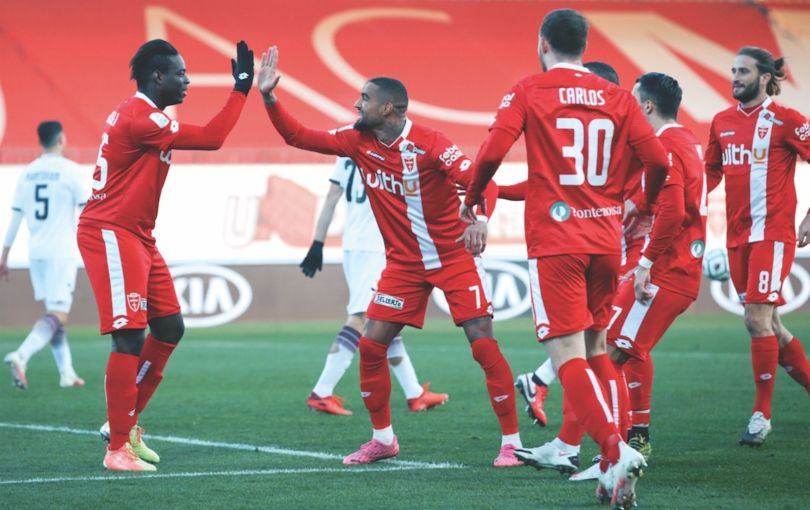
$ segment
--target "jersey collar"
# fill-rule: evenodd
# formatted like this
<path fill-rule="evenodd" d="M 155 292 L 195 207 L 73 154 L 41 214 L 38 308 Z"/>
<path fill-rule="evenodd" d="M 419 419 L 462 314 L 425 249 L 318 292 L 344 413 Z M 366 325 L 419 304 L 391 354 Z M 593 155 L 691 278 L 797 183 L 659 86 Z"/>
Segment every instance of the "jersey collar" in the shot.
<path fill-rule="evenodd" d="M 569 63 L 561 62 L 556 64 L 549 69 L 550 70 L 557 68 L 562 68 L 566 69 L 580 71 L 580 72 L 591 73 L 586 67 Z"/>
<path fill-rule="evenodd" d="M 138 98 L 148 103 L 152 107 L 157 109 L 157 107 L 155 103 L 147 96 L 139 91 L 135 93 L 134 97 Z"/>
<path fill-rule="evenodd" d="M 742 107 L 740 102 L 737 106 L 737 111 L 748 117 L 752 116 L 761 110 L 767 109 L 773 102 L 772 98 L 769 95 L 760 105 L 749 112 L 746 112 Z"/>
<path fill-rule="evenodd" d="M 409 118 L 406 118 L 406 122 L 400 135 L 390 144 L 386 144 L 382 142 L 378 139 L 379 143 L 388 148 L 394 147 L 402 140 L 406 139 L 409 134 L 413 124 Z"/>
<path fill-rule="evenodd" d="M 663 132 L 670 128 L 672 128 L 683 127 L 683 126 L 677 123 L 669 123 L 660 127 L 656 133 L 656 136 L 660 136 Z"/>

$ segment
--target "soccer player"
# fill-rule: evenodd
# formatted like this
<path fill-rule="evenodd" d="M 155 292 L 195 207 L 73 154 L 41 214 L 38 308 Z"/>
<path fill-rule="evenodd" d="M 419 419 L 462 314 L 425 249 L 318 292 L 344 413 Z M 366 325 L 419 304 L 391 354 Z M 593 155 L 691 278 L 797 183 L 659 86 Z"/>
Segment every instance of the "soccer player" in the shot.
<path fill-rule="evenodd" d="M 549 393 L 548 386 L 556 380 L 557 375 L 550 357 L 532 373 L 519 374 L 514 384 L 527 403 L 526 411 L 533 423 L 543 427 L 547 426 L 548 420 L 544 408 L 544 403 Z M 607 63 L 596 61 L 583 63 L 583 66 L 593 73 L 619 86 L 619 78 L 615 69 Z M 526 181 L 514 185 L 498 187 L 499 198 L 510 200 L 521 201 L 525 200 Z M 622 238 L 622 268 L 636 251 L 634 246 L 628 246 L 623 235 Z M 578 452 L 573 461 L 578 466 Z M 639 171 L 636 180 L 640 182 L 641 173 Z M 637 246 L 638 252 L 640 257 L 641 246 Z M 624 270 L 618 274 L 624 274 Z"/>
<path fill-rule="evenodd" d="M 638 79 L 632 92 L 668 152 L 671 164 L 666 182 L 660 194 L 656 208 L 654 226 L 633 275 L 620 284 L 613 306 L 613 320 L 608 332 L 608 350 L 613 360 L 621 367 L 631 359 L 644 360 L 677 317 L 697 299 L 700 287 L 702 258 L 705 248 L 705 229 L 707 210 L 707 194 L 701 144 L 689 129 L 677 123 L 677 115 L 683 92 L 675 79 L 662 73 L 647 73 Z M 631 393 L 630 407 L 619 412 L 632 411 L 635 420 L 629 434 L 629 444 L 647 457 L 651 453 L 649 434 L 651 377 L 643 395 L 638 392 Z M 622 421 L 629 426 L 625 417 Z"/>
<path fill-rule="evenodd" d="M 360 117 L 353 125 L 329 132 L 307 129 L 286 111 L 273 92 L 277 81 L 277 49 L 273 47 L 263 56 L 258 82 L 270 120 L 288 144 L 307 150 L 349 157 L 358 165 L 386 248 L 386 264 L 367 312 L 367 321 L 359 342 L 361 395 L 369 412 L 373 427 L 372 439 L 343 460 L 344 464 L 365 464 L 398 455 L 399 447 L 390 419 L 390 376 L 387 364 L 388 346 L 406 324 L 421 329 L 431 290 L 436 286 L 445 292 L 454 322 L 463 328 L 471 346 L 473 357 L 484 370 L 491 404 L 500 422 L 502 434 L 501 448 L 494 465 L 500 467 L 521 465 L 512 452 L 520 446 L 511 369 L 493 336 L 492 308 L 484 289 L 480 260 L 472 256 L 483 251 L 486 231 L 486 215 L 467 227 L 458 217 L 459 202 L 456 183 L 466 186 L 469 182 L 471 161 L 441 133 L 414 123 L 407 117 L 408 97 L 404 84 L 392 78 L 378 77 L 366 82 L 355 105 Z M 486 191 L 490 214 L 498 194 L 493 184 Z"/>
<path fill-rule="evenodd" d="M 347 214 L 342 241 L 344 274 L 349 290 L 348 316 L 345 324 L 333 342 L 321 375 L 307 400 L 307 405 L 314 410 L 330 414 L 351 415 L 351 411 L 344 408 L 342 398 L 333 394 L 334 389 L 352 362 L 366 319 L 366 310 L 372 298 L 374 289 L 385 265 L 385 251 L 382 238 L 371 209 L 361 174 L 356 164 L 349 158 L 337 158 L 335 169 L 330 179 L 331 185 L 316 226 L 314 241 L 300 267 L 306 276 L 312 278 L 322 267 L 324 242 L 337 205 L 341 198 L 346 198 Z M 392 370 L 404 392 L 410 411 L 424 411 L 447 402 L 448 394 L 429 392 L 429 384 L 420 385 L 414 368 L 400 335 L 397 335 L 388 347 L 387 358 Z"/>
<path fill-rule="evenodd" d="M 253 81 L 253 54 L 242 40 L 237 45 L 237 61 L 231 60 L 235 85 L 224 107 L 204 127 L 184 124 L 170 118 L 163 111 L 166 107 L 184 102 L 189 83 L 184 60 L 175 48 L 165 40 L 155 39 L 142 44 L 130 62 L 131 76 L 137 83 L 137 94 L 121 102 L 107 118 L 95 170 L 92 194 L 80 218 L 78 243 L 96 299 L 102 334 L 112 334 L 112 349 L 106 369 L 105 383 L 108 423 L 102 427 L 102 436 L 109 428 L 109 445 L 103 463 L 106 468 L 115 471 L 153 471 L 160 457 L 143 443 L 138 419 L 162 379 L 165 365 L 184 333 L 184 325 L 171 275 L 152 234 L 157 214 L 161 191 L 168 173 L 173 149 L 215 150 L 221 146 L 238 119 Z M 151 332 L 145 337 L 147 324 Z"/>
<path fill-rule="evenodd" d="M 470 222 L 472 214 L 470 207 L 481 202 L 481 193 L 511 146 L 524 131 L 529 164 L 525 224 L 536 333 L 553 360 L 566 396 L 583 427 L 601 448 L 604 469 L 600 474 L 599 495 L 617 505 L 631 505 L 635 498 L 635 482 L 645 464 L 643 457 L 624 442 L 605 400 L 603 384 L 612 389 L 618 377 L 606 353 L 605 335 L 617 282 L 626 169 L 617 159 L 628 143 L 647 168 L 647 202 L 654 204 L 668 167 L 666 153 L 630 93 L 582 68 L 581 59 L 587 42 L 588 24 L 583 15 L 569 8 L 548 12 L 540 29 L 538 51 L 545 72 L 522 79 L 503 97 L 496 117 L 476 159 L 473 180 L 466 193 L 462 216 Z M 532 454 L 532 450 L 517 450 L 516 456 L 526 458 Z"/>
<path fill-rule="evenodd" d="M 13 384 L 21 390 L 27 389 L 26 366 L 31 357 L 49 343 L 60 375 L 59 383 L 60 387 L 81 387 L 86 383 L 75 371 L 65 328 L 72 302 L 77 270 L 76 245 L 75 239 L 77 208 L 83 207 L 89 192 L 89 182 L 85 182 L 80 166 L 63 156 L 67 138 L 59 121 L 47 121 L 39 124 L 37 131 L 43 154 L 27 166 L 19 178 L 12 204 L 12 216 L 0 257 L 0 278 L 8 278 L 8 254 L 24 217 L 30 233 L 29 248 L 29 273 L 34 291 L 35 300 L 44 302 L 45 315 L 36 322 L 32 330 L 18 348 L 5 356 L 4 361 L 10 368 Z"/>
<path fill-rule="evenodd" d="M 745 308 L 744 321 L 751 338 L 752 365 L 756 391 L 753 413 L 739 440 L 740 445 L 761 446 L 771 429 L 771 407 L 777 364 L 781 364 L 793 379 L 810 392 L 810 367 L 801 344 L 781 322 L 777 308 L 784 303 L 781 287 L 792 266 L 797 241 L 795 223 L 797 201 L 794 177 L 797 158 L 810 159 L 810 122 L 799 112 L 775 103 L 772 97 L 780 93 L 780 81 L 785 79 L 784 60 L 761 48 L 742 47 L 732 62 L 732 95 L 739 103 L 717 114 L 712 121 L 706 158 L 709 192 L 725 177 L 727 224 L 727 241 L 731 278 Z M 802 223 L 805 238 L 810 221 L 807 216 Z"/>

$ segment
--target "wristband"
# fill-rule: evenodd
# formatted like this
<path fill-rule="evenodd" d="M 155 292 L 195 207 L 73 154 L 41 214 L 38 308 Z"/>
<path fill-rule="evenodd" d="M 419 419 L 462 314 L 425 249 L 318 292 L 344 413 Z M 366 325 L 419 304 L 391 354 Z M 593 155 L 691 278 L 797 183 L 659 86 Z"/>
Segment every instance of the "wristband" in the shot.
<path fill-rule="evenodd" d="M 490 219 L 485 215 L 479 215 L 481 214 L 477 215 L 476 216 L 477 221 L 482 221 L 480 222 L 488 223 L 488 219 Z"/>

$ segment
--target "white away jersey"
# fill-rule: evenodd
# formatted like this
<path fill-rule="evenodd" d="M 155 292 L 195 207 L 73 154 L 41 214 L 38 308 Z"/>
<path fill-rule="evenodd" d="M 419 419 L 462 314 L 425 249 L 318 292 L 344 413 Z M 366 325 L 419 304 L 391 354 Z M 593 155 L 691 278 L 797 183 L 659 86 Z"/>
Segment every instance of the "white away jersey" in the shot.
<path fill-rule="evenodd" d="M 344 191 L 344 196 L 347 206 L 347 213 L 342 242 L 343 249 L 349 251 L 363 251 L 384 253 L 385 249 L 378 225 L 370 207 L 362 176 L 357 166 L 352 159 L 345 157 L 338 157 L 336 163 L 335 169 L 330 181 L 341 187 Z"/>
<path fill-rule="evenodd" d="M 19 178 L 12 205 L 12 209 L 22 212 L 30 231 L 29 256 L 33 259 L 46 259 L 74 257 L 76 252 L 76 232 L 77 206 L 82 206 L 87 200 L 90 190 L 89 180 L 78 164 L 61 156 L 50 154 L 45 154 L 28 165 Z"/>

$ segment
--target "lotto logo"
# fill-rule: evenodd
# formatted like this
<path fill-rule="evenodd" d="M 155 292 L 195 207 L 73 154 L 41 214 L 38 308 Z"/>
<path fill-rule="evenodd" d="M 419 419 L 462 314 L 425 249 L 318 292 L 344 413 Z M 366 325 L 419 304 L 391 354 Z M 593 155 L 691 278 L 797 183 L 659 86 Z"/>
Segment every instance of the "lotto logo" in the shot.
<path fill-rule="evenodd" d="M 113 321 L 112 326 L 115 330 L 120 329 L 123 327 L 128 324 L 128 319 L 124 317 L 120 317 L 116 319 Z"/>
<path fill-rule="evenodd" d="M 765 381 L 769 380 L 773 378 L 773 375 L 770 373 L 763 373 L 759 375 L 760 380 Z"/>
<path fill-rule="evenodd" d="M 542 324 L 537 326 L 536 331 L 538 338 L 543 339 L 551 332 L 549 325 Z"/>
<path fill-rule="evenodd" d="M 795 129 L 794 131 L 797 136 L 802 142 L 810 138 L 810 122 L 805 122 L 803 125 Z"/>
<path fill-rule="evenodd" d="M 767 297 L 768 301 L 772 302 L 776 302 L 777 301 L 779 296 L 777 292 L 771 292 Z"/>
<path fill-rule="evenodd" d="M 705 248 L 705 243 L 701 240 L 696 240 L 691 243 L 690 249 L 691 255 L 695 258 L 699 258 L 703 256 Z"/>

